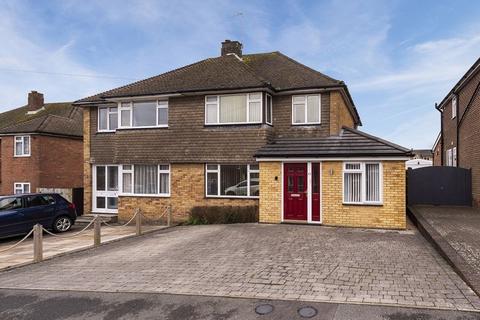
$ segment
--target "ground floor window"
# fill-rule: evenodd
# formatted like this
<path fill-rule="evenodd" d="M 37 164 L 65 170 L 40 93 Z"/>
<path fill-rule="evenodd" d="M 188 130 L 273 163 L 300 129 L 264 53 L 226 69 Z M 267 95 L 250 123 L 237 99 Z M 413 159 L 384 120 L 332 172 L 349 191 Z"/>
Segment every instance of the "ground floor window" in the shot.
<path fill-rule="evenodd" d="M 161 195 L 168 196 L 170 193 L 170 167 L 167 163 L 163 165 L 122 165 L 122 180 L 123 184 L 122 191 L 123 194 L 143 195 Z"/>
<path fill-rule="evenodd" d="M 345 162 L 343 170 L 343 202 L 349 204 L 382 204 L 382 189 L 383 183 L 382 168 L 381 163 L 365 162 Z"/>
<path fill-rule="evenodd" d="M 259 165 L 230 165 L 207 164 L 206 167 L 206 196 L 213 196 L 238 197 L 259 197 Z"/>
<path fill-rule="evenodd" d="M 15 182 L 14 185 L 14 193 L 17 194 L 30 193 L 30 183 L 26 182 Z"/>

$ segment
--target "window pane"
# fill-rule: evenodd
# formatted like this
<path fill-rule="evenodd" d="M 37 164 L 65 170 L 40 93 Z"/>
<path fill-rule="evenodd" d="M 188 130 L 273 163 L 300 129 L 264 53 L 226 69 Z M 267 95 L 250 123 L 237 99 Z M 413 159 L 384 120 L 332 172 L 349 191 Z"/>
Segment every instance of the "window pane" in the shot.
<path fill-rule="evenodd" d="M 214 173 L 211 172 L 207 173 L 207 195 L 218 195 L 218 173 Z"/>
<path fill-rule="evenodd" d="M 16 142 L 15 145 L 15 154 L 18 155 L 22 155 L 23 149 L 22 142 Z"/>
<path fill-rule="evenodd" d="M 25 155 L 30 153 L 30 138 L 28 137 L 23 137 L 23 144 L 24 142 L 23 148 L 23 152 Z"/>
<path fill-rule="evenodd" d="M 107 200 L 107 208 L 110 209 L 118 209 L 118 198 L 114 197 L 108 197 Z"/>
<path fill-rule="evenodd" d="M 132 193 L 132 174 L 130 173 L 125 173 L 124 171 L 123 176 L 123 192 L 126 193 Z"/>
<path fill-rule="evenodd" d="M 132 165 L 123 165 L 123 170 L 132 170 Z"/>
<path fill-rule="evenodd" d="M 100 167 L 96 167 L 96 190 L 102 191 L 106 189 L 106 182 L 105 184 L 106 176 L 105 167 L 103 166 L 98 166 Z"/>
<path fill-rule="evenodd" d="M 345 202 L 361 202 L 361 173 L 345 173 L 344 176 L 344 196 Z"/>
<path fill-rule="evenodd" d="M 348 170 L 360 170 L 361 166 L 360 167 L 360 163 L 346 163 L 345 168 Z"/>
<path fill-rule="evenodd" d="M 107 175 L 108 179 L 107 184 L 107 190 L 110 191 L 118 191 L 118 167 L 114 166 L 108 166 L 107 169 Z"/>
<path fill-rule="evenodd" d="M 242 122 L 246 122 L 246 95 L 238 95 L 234 96 L 224 96 L 220 97 L 220 123 Z"/>
<path fill-rule="evenodd" d="M 376 202 L 380 201 L 380 173 L 379 164 L 365 164 L 366 186 L 366 201 L 376 201 Z"/>
<path fill-rule="evenodd" d="M 272 100 L 271 96 L 267 95 L 266 102 L 267 102 L 266 111 L 266 122 L 268 123 L 272 123 Z"/>
<path fill-rule="evenodd" d="M 110 112 L 109 115 L 109 130 L 113 130 L 117 129 L 118 125 L 118 115 L 115 111 L 115 113 Z"/>
<path fill-rule="evenodd" d="M 129 110 L 122 110 L 121 113 L 121 123 L 122 127 L 129 127 L 130 125 L 131 111 Z"/>
<path fill-rule="evenodd" d="M 169 192 L 169 174 L 167 173 L 160 173 L 160 193 L 163 194 L 168 194 Z"/>
<path fill-rule="evenodd" d="M 207 104 L 206 109 L 206 123 L 216 123 L 217 121 L 217 105 L 215 104 Z"/>
<path fill-rule="evenodd" d="M 305 105 L 301 104 L 295 104 L 293 107 L 293 115 L 294 123 L 305 123 Z"/>
<path fill-rule="evenodd" d="M 168 171 L 169 169 L 169 165 L 159 165 L 159 170 L 164 171 L 164 170 Z"/>
<path fill-rule="evenodd" d="M 307 99 L 307 122 L 319 122 L 320 118 L 319 117 L 320 113 L 319 102 L 319 96 L 315 95 L 316 96 L 308 96 Z"/>
<path fill-rule="evenodd" d="M 250 165 L 250 169 L 251 171 L 258 170 L 259 170 L 259 165 Z"/>
<path fill-rule="evenodd" d="M 96 208 L 105 208 L 106 204 L 105 197 L 97 197 L 96 200 Z"/>
<path fill-rule="evenodd" d="M 242 187 L 242 182 L 246 181 L 247 177 L 247 165 L 221 165 L 220 168 L 221 195 L 247 196 L 247 189 L 246 184 Z"/>
<path fill-rule="evenodd" d="M 250 196 L 259 196 L 259 173 L 250 173 Z"/>
<path fill-rule="evenodd" d="M 261 93 L 251 93 L 253 94 L 249 94 L 249 99 L 252 100 L 260 100 L 261 98 Z"/>
<path fill-rule="evenodd" d="M 156 102 L 137 102 L 133 104 L 133 126 L 156 126 Z"/>
<path fill-rule="evenodd" d="M 261 107 L 261 103 L 259 102 L 250 102 L 249 105 L 250 105 L 249 114 L 249 121 L 252 122 L 260 122 L 261 120 L 261 111 L 262 113 Z"/>
<path fill-rule="evenodd" d="M 134 193 L 139 194 L 156 194 L 157 192 L 158 181 L 157 166 L 155 165 L 134 165 Z"/>
<path fill-rule="evenodd" d="M 30 196 L 32 197 L 27 197 L 27 207 L 33 207 L 47 205 L 49 204 L 48 200 L 45 197 L 41 196 Z"/>
<path fill-rule="evenodd" d="M 293 98 L 293 102 L 295 103 L 299 103 L 303 104 L 305 101 L 305 96 L 294 96 Z"/>
<path fill-rule="evenodd" d="M 206 99 L 207 102 L 213 102 L 211 103 L 215 102 L 216 104 L 217 100 L 217 96 L 208 96 Z"/>
<path fill-rule="evenodd" d="M 24 184 L 23 187 L 23 192 L 26 193 L 30 193 L 30 184 Z"/>
<path fill-rule="evenodd" d="M 22 207 L 22 203 L 21 198 L 5 198 L 0 200 L 0 211 L 10 210 L 15 209 L 21 208 Z"/>
<path fill-rule="evenodd" d="M 305 181 L 304 176 L 300 176 L 296 177 L 298 178 L 297 182 L 298 184 L 297 188 L 298 190 L 296 191 L 300 192 L 304 192 L 305 190 Z"/>
<path fill-rule="evenodd" d="M 207 165 L 207 170 L 217 170 L 218 168 L 218 166 L 216 165 Z"/>
<path fill-rule="evenodd" d="M 158 125 L 168 125 L 168 108 L 159 108 L 157 109 L 158 117 Z"/>
<path fill-rule="evenodd" d="M 319 184 L 320 180 L 319 175 L 319 164 L 315 163 L 313 164 L 312 165 L 312 192 L 316 194 L 320 193 L 319 192 Z"/>
<path fill-rule="evenodd" d="M 108 129 L 107 124 L 107 115 L 108 113 L 107 108 L 99 108 L 99 130 L 106 130 Z"/>

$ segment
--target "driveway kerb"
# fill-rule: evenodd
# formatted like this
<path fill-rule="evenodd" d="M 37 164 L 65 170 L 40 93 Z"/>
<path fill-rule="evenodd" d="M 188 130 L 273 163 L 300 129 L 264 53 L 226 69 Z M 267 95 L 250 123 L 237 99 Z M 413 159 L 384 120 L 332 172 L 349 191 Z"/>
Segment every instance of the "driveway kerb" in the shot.
<path fill-rule="evenodd" d="M 420 212 L 413 207 L 409 206 L 407 211 L 411 219 L 422 234 L 448 263 L 453 269 L 479 297 L 480 295 L 480 284 L 478 279 L 472 279 L 472 275 L 477 273 L 456 251 L 442 236 L 439 232 L 437 232 L 423 216 Z"/>
<path fill-rule="evenodd" d="M 32 261 L 18 264 L 12 266 L 8 266 L 0 269 L 0 273 L 6 271 L 10 271 L 16 269 L 34 264 L 40 264 L 49 260 L 77 253 L 96 249 L 119 241 L 126 240 L 133 238 L 141 237 L 152 233 L 159 232 L 164 232 L 177 226 L 168 226 L 161 229 L 153 230 L 149 230 L 143 231 L 141 235 L 132 234 L 121 238 L 113 239 L 102 242 L 99 246 L 90 245 L 90 246 L 80 248 L 56 254 L 51 256 L 46 257 L 45 256 L 41 262 L 33 262 L 33 251 L 32 254 Z M 14 287 L 10 289 L 15 289 Z"/>

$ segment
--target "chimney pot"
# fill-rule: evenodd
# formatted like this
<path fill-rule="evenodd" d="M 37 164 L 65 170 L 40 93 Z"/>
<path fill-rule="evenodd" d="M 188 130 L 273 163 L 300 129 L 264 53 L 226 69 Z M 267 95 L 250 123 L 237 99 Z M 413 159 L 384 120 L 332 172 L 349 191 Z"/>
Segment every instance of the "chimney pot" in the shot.
<path fill-rule="evenodd" d="M 28 110 L 30 111 L 34 111 L 39 109 L 43 107 L 44 105 L 44 96 L 43 94 L 36 91 L 31 91 L 28 95 Z"/>
<path fill-rule="evenodd" d="M 235 54 L 239 57 L 242 57 L 242 52 L 243 44 L 238 41 L 232 41 L 227 39 L 223 42 L 222 43 L 221 52 L 221 56 L 225 56 L 228 54 Z"/>

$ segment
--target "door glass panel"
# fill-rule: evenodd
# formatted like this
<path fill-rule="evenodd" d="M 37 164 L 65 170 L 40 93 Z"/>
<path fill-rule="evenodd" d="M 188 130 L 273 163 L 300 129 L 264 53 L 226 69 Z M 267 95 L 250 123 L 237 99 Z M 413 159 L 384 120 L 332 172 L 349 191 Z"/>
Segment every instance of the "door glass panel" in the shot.
<path fill-rule="evenodd" d="M 105 197 L 96 197 L 96 207 L 99 208 L 105 208 Z"/>
<path fill-rule="evenodd" d="M 108 180 L 108 186 L 107 184 L 108 191 L 118 191 L 118 167 L 114 166 L 109 166 L 107 170 L 108 170 L 108 176 L 107 174 Z"/>
<path fill-rule="evenodd" d="M 298 176 L 298 192 L 303 192 L 305 191 L 304 182 L 304 176 Z"/>
<path fill-rule="evenodd" d="M 105 174 L 106 174 L 104 166 L 100 166 L 96 168 L 96 190 L 102 191 L 105 190 Z"/>
<path fill-rule="evenodd" d="M 312 192 L 315 193 L 319 193 L 319 165 L 317 164 L 313 164 L 312 167 Z"/>
<path fill-rule="evenodd" d="M 118 198 L 114 197 L 108 197 L 107 200 L 107 208 L 110 209 L 117 209 L 118 207 Z"/>
<path fill-rule="evenodd" d="M 293 176 L 288 176 L 287 184 L 287 188 L 288 192 L 293 192 L 293 186 L 294 182 L 293 184 L 294 181 Z"/>

